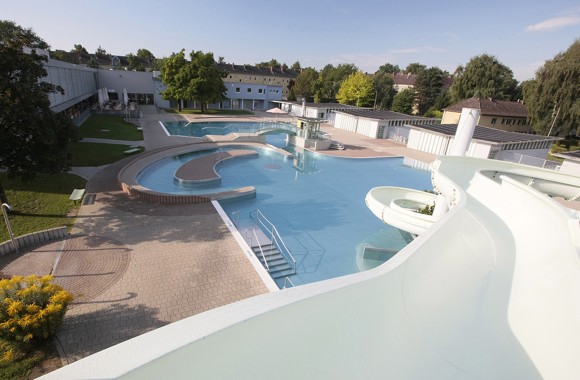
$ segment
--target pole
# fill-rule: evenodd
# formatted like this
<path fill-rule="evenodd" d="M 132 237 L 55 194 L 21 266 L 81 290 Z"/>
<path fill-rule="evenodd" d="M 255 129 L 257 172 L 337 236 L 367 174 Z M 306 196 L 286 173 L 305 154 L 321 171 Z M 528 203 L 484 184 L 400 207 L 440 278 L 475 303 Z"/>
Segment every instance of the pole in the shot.
<path fill-rule="evenodd" d="M 562 107 L 558 107 L 556 114 L 554 118 L 551 126 L 547 136 L 550 136 L 551 133 L 556 121 L 559 114 L 560 108 Z"/>
<path fill-rule="evenodd" d="M 4 218 L 13 246 L 17 253 L 18 253 L 18 249 L 10 223 L 8 217 L 6 209 L 7 210 L 12 211 L 12 207 L 8 204 L 3 202 L 1 206 L 4 217 Z"/>

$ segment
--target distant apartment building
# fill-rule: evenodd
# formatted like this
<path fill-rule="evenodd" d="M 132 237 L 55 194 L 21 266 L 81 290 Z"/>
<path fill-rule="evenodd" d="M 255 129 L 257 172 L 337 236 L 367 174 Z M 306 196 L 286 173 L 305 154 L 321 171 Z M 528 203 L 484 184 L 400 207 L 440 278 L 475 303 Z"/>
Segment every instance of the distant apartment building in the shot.
<path fill-rule="evenodd" d="M 472 97 L 445 108 L 441 124 L 457 124 L 461 113 L 462 108 L 471 108 L 480 109 L 481 113 L 476 125 L 492 128 L 508 131 L 526 133 L 532 133 L 532 128 L 528 120 L 528 113 L 524 103 L 520 101 L 516 102 L 503 100 L 487 99 Z"/>
<path fill-rule="evenodd" d="M 224 79 L 224 84 L 227 90 L 226 95 L 227 100 L 223 101 L 218 105 L 213 105 L 225 109 L 233 109 L 266 110 L 274 106 L 273 101 L 287 100 L 289 92 L 289 86 L 299 73 L 283 66 L 277 67 L 254 65 L 240 65 L 220 63 L 216 65 L 227 74 Z"/>

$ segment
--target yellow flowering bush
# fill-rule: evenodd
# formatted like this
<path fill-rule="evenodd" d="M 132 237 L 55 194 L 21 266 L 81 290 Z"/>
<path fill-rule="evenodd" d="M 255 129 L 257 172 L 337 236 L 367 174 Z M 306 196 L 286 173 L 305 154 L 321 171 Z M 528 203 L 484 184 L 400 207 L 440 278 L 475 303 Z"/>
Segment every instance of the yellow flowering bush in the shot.
<path fill-rule="evenodd" d="M 74 299 L 71 294 L 52 282 L 52 276 L 40 277 L 33 275 L 28 277 L 16 276 L 12 278 L 0 280 L 0 335 L 0 339 L 21 343 L 28 343 L 34 340 L 45 339 L 54 334 L 63 321 L 64 315 L 69 304 Z"/>

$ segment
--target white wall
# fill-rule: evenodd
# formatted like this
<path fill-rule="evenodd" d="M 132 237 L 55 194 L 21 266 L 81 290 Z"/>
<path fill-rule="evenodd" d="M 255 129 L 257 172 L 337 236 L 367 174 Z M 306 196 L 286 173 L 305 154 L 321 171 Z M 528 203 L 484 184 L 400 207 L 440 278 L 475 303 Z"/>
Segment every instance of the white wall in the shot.
<path fill-rule="evenodd" d="M 376 138 L 378 129 L 378 121 L 369 119 L 360 118 L 350 115 L 337 113 L 335 119 L 334 127 L 340 129 L 361 134 L 369 137 Z"/>
<path fill-rule="evenodd" d="M 452 144 L 452 137 L 440 134 L 430 133 L 427 131 L 415 129 L 410 129 L 407 146 L 413 149 L 430 153 L 437 155 L 444 155 Z"/>
<path fill-rule="evenodd" d="M 44 65 L 48 75 L 42 80 L 60 86 L 64 89 L 64 94 L 58 93 L 49 94 L 49 98 L 51 105 L 51 109 L 55 112 L 60 112 L 96 94 L 98 89 L 97 82 L 97 70 L 56 60 L 50 59 Z"/>
<path fill-rule="evenodd" d="M 99 70 L 98 73 L 100 88 L 107 87 L 108 90 L 116 90 L 114 91 L 121 95 L 126 87 L 128 93 L 150 94 L 154 94 L 154 89 L 153 72 L 147 72 L 126 71 L 118 70 Z"/>

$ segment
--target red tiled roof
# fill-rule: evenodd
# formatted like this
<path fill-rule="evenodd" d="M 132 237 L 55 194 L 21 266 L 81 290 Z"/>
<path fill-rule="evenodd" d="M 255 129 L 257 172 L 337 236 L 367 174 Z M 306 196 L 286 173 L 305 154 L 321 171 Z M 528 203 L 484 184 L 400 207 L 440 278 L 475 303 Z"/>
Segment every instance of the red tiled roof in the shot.
<path fill-rule="evenodd" d="M 393 80 L 396 85 L 403 85 L 414 86 L 415 82 L 416 75 L 414 74 L 395 73 L 393 76 Z"/>
<path fill-rule="evenodd" d="M 444 109 L 444 110 L 452 112 L 461 112 L 462 108 L 471 108 L 480 109 L 482 115 L 495 116 L 528 117 L 527 110 L 523 102 L 517 102 L 501 100 L 476 98 L 474 97 L 459 102 Z"/>

